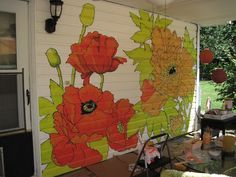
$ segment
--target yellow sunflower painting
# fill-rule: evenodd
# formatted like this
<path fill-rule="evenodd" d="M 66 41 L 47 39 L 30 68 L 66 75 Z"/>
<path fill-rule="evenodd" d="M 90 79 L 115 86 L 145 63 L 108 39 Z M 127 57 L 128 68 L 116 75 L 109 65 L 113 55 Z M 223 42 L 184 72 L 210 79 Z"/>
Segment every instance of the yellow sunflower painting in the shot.
<path fill-rule="evenodd" d="M 182 46 L 183 40 L 175 34 L 177 32 L 172 32 L 167 28 L 160 28 L 158 27 L 153 30 L 152 37 L 153 52 L 152 54 L 151 63 L 153 67 L 153 72 L 154 80 L 144 81 L 142 88 L 142 96 L 141 98 L 142 102 L 143 110 L 147 112 L 151 115 L 158 115 L 165 101 L 169 96 L 174 98 L 187 96 L 188 94 L 193 93 L 195 84 L 195 76 L 193 70 L 194 62 L 190 53 Z M 146 93 L 153 89 L 153 95 L 149 94 L 149 99 Z"/>
<path fill-rule="evenodd" d="M 153 53 L 151 61 L 153 65 L 154 69 L 153 73 L 155 77 L 154 85 L 158 92 L 174 97 L 181 96 L 187 96 L 188 94 L 193 92 L 195 81 L 195 77 L 193 72 L 194 62 L 190 53 L 186 49 L 182 47 L 182 39 L 176 35 L 176 32 L 172 32 L 167 28 L 155 28 L 152 34 Z"/>
<path fill-rule="evenodd" d="M 173 21 L 174 20 L 164 17 L 156 16 L 140 9 L 138 16 L 130 11 L 130 17 L 139 30 L 132 35 L 131 39 L 140 46 L 124 53 L 133 61 L 133 63 L 136 67 L 135 71 L 140 73 L 140 79 L 139 79 L 141 94 L 139 102 L 135 104 L 135 108 L 136 112 L 135 116 L 128 125 L 130 134 L 136 131 L 140 131 L 141 136 L 146 128 L 149 136 L 163 132 L 163 131 L 169 133 L 172 137 L 188 131 L 190 117 L 190 113 L 194 92 L 196 73 L 196 56 L 195 37 L 191 38 L 186 25 L 184 28 L 184 36 L 178 36 L 176 31 L 169 28 Z"/>

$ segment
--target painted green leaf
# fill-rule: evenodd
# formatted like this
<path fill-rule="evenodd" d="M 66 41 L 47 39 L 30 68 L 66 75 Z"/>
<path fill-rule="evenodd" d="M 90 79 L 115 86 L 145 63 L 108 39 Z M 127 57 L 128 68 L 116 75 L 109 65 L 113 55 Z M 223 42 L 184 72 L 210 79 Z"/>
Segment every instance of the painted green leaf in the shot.
<path fill-rule="evenodd" d="M 107 159 L 107 157 L 109 149 L 107 138 L 102 138 L 101 140 L 97 141 L 96 141 L 89 143 L 89 147 L 93 149 L 97 150 L 102 154 L 103 158 L 103 160 Z"/>
<path fill-rule="evenodd" d="M 151 38 L 151 32 L 147 27 L 146 28 L 144 24 L 141 24 L 141 31 L 139 31 L 135 33 L 134 34 L 131 38 L 134 42 L 138 43 L 142 43 L 141 44 L 145 42 L 149 39 Z"/>
<path fill-rule="evenodd" d="M 150 16 L 149 18 L 149 13 L 143 10 L 139 10 L 139 13 L 142 20 L 149 21 L 149 20 Z"/>
<path fill-rule="evenodd" d="M 187 97 L 190 104 L 191 103 L 193 102 L 194 94 L 195 93 L 189 93 Z"/>
<path fill-rule="evenodd" d="M 145 45 L 145 49 L 140 47 L 138 48 L 136 48 L 130 51 L 125 51 L 126 55 L 130 58 L 133 59 L 133 63 L 139 65 L 137 65 L 135 70 L 140 72 L 140 84 L 142 84 L 143 80 L 148 79 L 149 79 L 149 77 L 152 72 L 153 68 L 151 63 L 150 62 L 151 56 L 152 58 L 152 53 L 151 49 L 149 45 Z"/>
<path fill-rule="evenodd" d="M 135 108 L 136 113 L 130 120 L 128 123 L 127 128 L 127 133 L 128 137 L 133 135 L 134 134 L 138 131 L 143 131 L 142 128 L 143 130 L 146 124 L 146 119 L 150 116 L 144 112 L 143 111 L 141 106 L 141 102 L 139 102 L 134 105 L 134 110 Z M 143 133 L 141 132 L 140 132 L 141 134 Z"/>
<path fill-rule="evenodd" d="M 52 146 L 49 139 L 45 141 L 41 144 L 41 160 L 42 164 L 46 164 L 52 161 L 51 157 L 52 153 Z"/>
<path fill-rule="evenodd" d="M 132 20 L 137 27 L 140 27 L 141 26 L 140 19 L 138 16 L 131 12 L 130 11 L 130 16 Z"/>
<path fill-rule="evenodd" d="M 168 108 L 164 108 L 164 110 L 168 117 L 173 116 L 177 116 L 178 114 L 178 112 L 176 108 L 172 107 L 173 108 L 170 107 Z"/>
<path fill-rule="evenodd" d="M 45 169 L 43 171 L 42 176 L 45 177 L 54 177 L 67 172 L 78 169 L 79 168 L 73 168 L 73 169 L 67 166 L 65 166 L 61 167 L 56 165 L 52 162 L 50 163 L 49 163 Z"/>
<path fill-rule="evenodd" d="M 195 94 L 191 93 L 190 94 L 186 95 L 188 96 L 182 97 L 184 103 L 187 104 L 191 104 L 193 100 L 193 95 Z"/>
<path fill-rule="evenodd" d="M 133 107 L 135 110 L 135 111 L 140 112 L 142 112 L 142 107 L 141 102 L 136 103 Z"/>
<path fill-rule="evenodd" d="M 177 101 L 175 100 L 173 99 L 175 98 L 169 97 L 167 101 L 164 106 L 164 110 L 166 108 L 173 108 L 177 106 Z"/>
<path fill-rule="evenodd" d="M 147 124 L 146 122 L 147 127 L 147 131 L 149 132 L 147 132 L 149 137 L 151 137 L 153 132 L 154 126 L 154 117 L 148 117 L 147 120 Z"/>
<path fill-rule="evenodd" d="M 142 62 L 144 60 L 150 60 L 152 56 L 152 54 L 151 50 L 139 47 L 137 48 L 136 48 L 130 51 L 125 51 L 126 55 L 130 58 L 134 60 L 134 64 Z"/>
<path fill-rule="evenodd" d="M 128 137 L 134 135 L 136 133 L 146 125 L 146 120 L 148 117 L 149 116 L 145 113 L 143 112 L 139 112 L 137 113 L 132 117 L 128 123 L 127 128 L 127 133 Z"/>
<path fill-rule="evenodd" d="M 162 122 L 158 122 L 154 121 L 153 126 L 153 134 L 156 135 L 160 134 L 162 130 Z"/>
<path fill-rule="evenodd" d="M 161 111 L 159 115 L 155 117 L 154 122 L 154 129 L 153 133 L 156 135 L 161 133 L 162 131 L 167 132 L 168 130 L 168 123 L 169 125 L 168 119 L 164 111 Z"/>
<path fill-rule="evenodd" d="M 141 20 L 141 24 L 140 28 L 142 28 L 142 26 L 146 28 L 146 30 L 148 30 L 151 36 L 152 31 L 155 26 L 153 20 L 153 14 L 149 20 Z"/>
<path fill-rule="evenodd" d="M 150 52 L 151 52 L 151 56 L 152 54 L 152 50 L 150 44 L 145 43 L 144 46 L 145 51 Z"/>
<path fill-rule="evenodd" d="M 144 61 L 138 64 L 136 67 L 135 71 L 140 71 L 140 83 L 142 86 L 143 80 L 148 79 L 150 78 L 150 74 L 151 74 L 153 70 L 153 66 L 151 65 L 150 60 L 146 60 L 148 61 Z"/>
<path fill-rule="evenodd" d="M 146 48 L 148 49 L 139 47 L 134 49 L 130 51 L 125 51 L 126 55 L 130 58 L 133 59 L 133 63 L 135 64 L 140 63 L 146 60 L 150 61 L 149 60 L 151 59 L 152 55 L 152 51 L 150 50 L 150 46 L 148 47 Z M 147 46 L 149 45 L 144 45 Z"/>
<path fill-rule="evenodd" d="M 191 110 L 193 98 L 193 93 L 185 97 L 182 97 L 183 100 L 181 105 L 179 106 L 181 107 L 183 112 L 182 115 L 184 115 L 184 116 L 186 120 L 189 119 L 190 119 L 190 115 L 191 111 L 187 111 L 187 110 Z"/>
<path fill-rule="evenodd" d="M 155 26 L 160 28 L 164 28 L 170 25 L 173 21 L 173 20 L 166 18 L 160 18 L 158 15 L 155 21 Z"/>
<path fill-rule="evenodd" d="M 60 87 L 56 82 L 51 79 L 50 80 L 50 84 L 49 88 L 50 86 L 50 91 L 51 97 L 55 105 L 56 106 L 62 103 L 62 96 L 64 92 L 63 88 Z"/>
<path fill-rule="evenodd" d="M 57 132 L 54 127 L 54 122 L 53 115 L 51 114 L 48 115 L 44 117 L 46 118 L 43 118 L 40 122 L 40 129 L 41 131 L 46 133 L 48 134 L 53 133 L 57 133 Z"/>
<path fill-rule="evenodd" d="M 164 111 L 167 119 L 168 125 L 167 124 L 168 128 L 167 126 L 167 132 L 171 135 L 173 135 L 171 129 L 170 125 L 171 127 L 171 119 L 172 119 L 178 116 L 178 112 L 179 113 L 176 108 L 172 107 L 174 108 L 168 107 L 170 108 L 165 108 Z"/>
<path fill-rule="evenodd" d="M 149 35 L 147 35 L 143 32 L 141 31 L 139 31 L 135 33 L 134 34 L 131 38 L 134 42 L 139 43 L 143 43 L 147 40 L 148 36 Z"/>
<path fill-rule="evenodd" d="M 195 63 L 196 63 L 197 51 L 195 47 L 194 46 L 194 38 L 191 39 L 188 31 L 186 27 L 185 30 L 183 41 L 183 47 L 187 49 L 187 50 L 191 55 Z"/>
<path fill-rule="evenodd" d="M 39 105 L 39 115 L 42 116 L 50 114 L 53 114 L 56 110 L 56 108 L 54 104 L 48 99 L 43 97 L 39 97 L 39 101 L 38 99 Z"/>
<path fill-rule="evenodd" d="M 152 12 L 150 19 L 151 22 L 153 23 L 154 20 L 154 14 Z M 152 27 L 153 25 L 152 23 Z"/>
<path fill-rule="evenodd" d="M 151 39 L 152 27 L 153 29 L 152 24 L 152 22 L 148 21 L 142 21 L 140 29 L 142 30 L 140 31 L 145 31 L 143 32 L 147 33 L 148 37 L 147 40 L 150 39 Z"/>

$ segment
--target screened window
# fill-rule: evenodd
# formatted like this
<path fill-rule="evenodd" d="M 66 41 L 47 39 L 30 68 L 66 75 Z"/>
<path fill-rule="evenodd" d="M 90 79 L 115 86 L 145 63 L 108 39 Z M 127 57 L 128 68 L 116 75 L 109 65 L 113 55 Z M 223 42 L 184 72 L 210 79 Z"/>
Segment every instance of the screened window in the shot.
<path fill-rule="evenodd" d="M 19 130 L 30 130 L 31 128 L 30 114 L 29 93 L 29 75 L 28 48 L 29 50 L 28 41 L 28 6 L 27 2 L 23 1 L 16 0 L 11 1 L 7 0 L 1 0 L 0 11 L 0 133 L 9 132 Z"/>

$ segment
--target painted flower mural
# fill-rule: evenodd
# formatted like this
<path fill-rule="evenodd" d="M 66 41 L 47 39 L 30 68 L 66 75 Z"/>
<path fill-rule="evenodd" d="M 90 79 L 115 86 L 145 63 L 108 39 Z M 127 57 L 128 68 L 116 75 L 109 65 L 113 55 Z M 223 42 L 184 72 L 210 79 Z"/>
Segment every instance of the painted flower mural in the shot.
<path fill-rule="evenodd" d="M 39 97 L 39 114 L 42 118 L 40 122 L 40 130 L 45 134 L 47 138 L 41 145 L 41 156 L 43 167 L 43 176 L 54 176 L 107 159 L 109 152 L 115 151 L 120 152 L 137 147 L 139 137 L 146 133 L 150 136 L 164 131 L 173 136 L 183 133 L 187 131 L 193 95 L 195 75 L 194 74 L 194 68 L 196 56 L 196 49 L 186 27 L 183 37 L 177 36 L 177 32 L 171 31 L 168 27 L 172 24 L 172 20 L 151 14 L 142 10 L 139 11 L 139 16 L 131 12 L 130 15 L 134 23 L 139 29 L 131 38 L 139 46 L 131 51 L 124 51 L 129 58 L 116 56 L 119 48 L 119 43 L 114 37 L 105 35 L 100 32 L 96 31 L 86 33 L 87 28 L 92 25 L 95 17 L 95 7 L 91 4 L 84 4 L 80 15 L 80 19 L 82 26 L 79 40 L 70 46 L 71 51 L 63 62 L 56 48 L 49 48 L 46 52 L 46 56 L 51 67 L 55 69 L 58 75 L 58 82 L 51 79 L 49 84 L 50 98 L 43 97 Z M 104 90 L 103 86 L 106 81 L 105 74 L 107 75 L 111 72 L 115 72 L 121 66 L 127 64 L 128 58 L 133 60 L 133 63 L 136 68 L 134 72 L 139 72 L 139 81 L 141 93 L 139 102 L 133 104 L 126 98 L 114 99 L 115 95 L 108 89 Z M 61 68 L 61 64 L 68 64 L 72 67 L 70 84 L 64 88 L 63 75 Z M 96 87 L 94 82 L 94 78 L 90 78 L 97 75 L 101 76 L 96 78 Z M 83 84 L 75 83 L 80 79 Z M 81 77 L 76 77 L 77 73 Z"/>
<path fill-rule="evenodd" d="M 49 138 L 41 145 L 42 151 L 42 163 L 47 165 L 43 172 L 43 176 L 54 176 L 60 173 L 69 171 L 98 162 L 107 158 L 108 154 L 109 148 L 120 152 L 137 146 L 138 140 L 138 131 L 129 136 L 127 132 L 128 131 L 127 124 L 136 113 L 128 99 L 121 99 L 115 102 L 113 94 L 108 90 L 103 90 L 103 85 L 105 81 L 103 74 L 114 71 L 118 68 L 120 64 L 127 62 L 126 58 L 116 56 L 119 45 L 116 39 L 102 34 L 96 31 L 85 34 L 86 28 L 92 24 L 93 18 L 91 11 L 94 11 L 94 6 L 90 4 L 84 4 L 80 17 L 81 23 L 83 24 L 79 42 L 71 45 L 71 53 L 67 59 L 66 63 L 69 63 L 72 67 L 71 80 L 71 84 L 64 88 L 63 83 L 63 76 L 60 67 L 62 62 L 59 54 L 56 49 L 50 48 L 45 52 L 50 66 L 57 70 L 59 80 L 59 84 L 50 79 L 50 92 L 51 100 L 44 97 L 39 97 L 39 104 L 40 116 L 44 116 L 40 123 L 40 128 L 42 132 L 48 134 Z M 93 85 L 90 80 L 90 76 L 94 74 L 99 74 L 101 78 L 99 88 Z M 76 72 L 80 73 L 83 84 L 81 87 L 75 86 L 75 82 Z M 90 14 L 90 20 L 86 12 Z M 55 171 L 50 170 L 54 167 Z"/>

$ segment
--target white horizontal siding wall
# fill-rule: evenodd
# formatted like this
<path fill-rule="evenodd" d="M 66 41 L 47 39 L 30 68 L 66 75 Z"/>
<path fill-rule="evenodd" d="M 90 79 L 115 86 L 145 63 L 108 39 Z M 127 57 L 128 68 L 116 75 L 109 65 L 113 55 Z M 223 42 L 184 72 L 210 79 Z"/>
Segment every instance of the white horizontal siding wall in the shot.
<path fill-rule="evenodd" d="M 57 73 L 55 69 L 51 68 L 48 63 L 45 53 L 47 49 L 52 47 L 56 49 L 61 57 L 62 62 L 61 67 L 64 79 L 64 84 L 70 81 L 71 71 L 71 67 L 66 61 L 70 53 L 70 45 L 78 41 L 82 26 L 79 17 L 83 4 L 90 3 L 95 6 L 95 17 L 93 25 L 87 28 L 87 32 L 97 31 L 107 36 L 113 36 L 118 41 L 119 45 L 116 56 L 127 58 L 127 63 L 120 65 L 118 69 L 114 72 L 105 74 L 104 90 L 108 90 L 114 94 L 115 100 L 126 98 L 133 104 L 137 103 L 140 99 L 141 94 L 139 80 L 139 72 L 135 72 L 135 67 L 132 60 L 128 59 L 123 50 L 131 50 L 139 46 L 129 38 L 138 30 L 130 18 L 129 11 L 138 14 L 138 10 L 132 8 L 106 2 L 102 1 L 76 0 L 64 0 L 63 10 L 62 15 L 57 24 L 55 33 L 49 34 L 44 30 L 45 26 L 45 19 L 50 18 L 49 5 L 49 0 L 37 0 L 36 3 L 36 49 L 36 62 L 37 92 L 37 97 L 44 97 L 50 99 L 49 81 L 51 79 L 58 81 Z M 197 32 L 196 25 L 176 20 L 175 19 L 168 29 L 176 31 L 178 36 L 183 36 L 186 26 L 190 34 L 190 37 L 195 39 L 194 43 L 196 44 Z M 100 78 L 96 75 L 92 75 L 91 81 L 95 86 L 99 85 Z M 49 138 L 49 137 L 46 133 L 40 132 L 40 144 Z M 76 86 L 82 86 L 82 82 L 79 73 L 77 73 L 76 82 Z M 39 120 L 43 118 L 40 116 Z"/>

